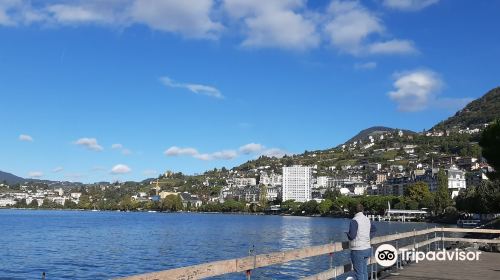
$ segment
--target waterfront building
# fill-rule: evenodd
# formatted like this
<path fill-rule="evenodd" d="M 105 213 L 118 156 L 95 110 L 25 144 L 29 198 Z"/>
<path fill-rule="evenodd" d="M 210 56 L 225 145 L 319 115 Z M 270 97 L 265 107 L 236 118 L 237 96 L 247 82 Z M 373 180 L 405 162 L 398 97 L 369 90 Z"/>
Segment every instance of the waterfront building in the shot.
<path fill-rule="evenodd" d="M 157 195 L 159 195 L 161 199 L 163 199 L 170 195 L 177 195 L 180 193 L 174 192 L 162 191 Z"/>
<path fill-rule="evenodd" d="M 270 175 L 269 176 L 266 172 L 262 172 L 260 176 L 259 183 L 267 186 L 273 186 L 271 187 L 281 186 L 283 180 L 282 175 L 277 174 L 273 173 Z"/>
<path fill-rule="evenodd" d="M 465 190 L 466 188 L 466 183 L 465 172 L 459 169 L 458 169 L 456 165 L 453 165 L 448 169 L 446 171 L 448 178 L 448 189 L 451 190 L 452 196 L 452 198 L 456 197 L 459 193 L 461 190 Z"/>
<path fill-rule="evenodd" d="M 187 192 L 184 192 L 179 194 L 184 208 L 192 207 L 197 208 L 201 206 L 202 205 L 202 201 L 195 195 L 193 195 Z"/>
<path fill-rule="evenodd" d="M 9 197 L 1 197 L 0 200 L 0 207 L 15 206 L 13 205 L 17 204 L 17 200 L 16 202 L 13 198 Z"/>
<path fill-rule="evenodd" d="M 255 186 L 257 185 L 256 180 L 256 178 L 234 178 L 233 177 L 232 182 L 228 182 L 232 185 L 238 187 L 251 186 Z"/>
<path fill-rule="evenodd" d="M 317 179 L 317 184 L 316 182 L 317 187 L 321 188 L 325 188 L 328 187 L 328 184 L 330 180 L 331 182 L 330 177 L 326 176 L 318 176 Z"/>
<path fill-rule="evenodd" d="M 299 202 L 305 202 L 311 200 L 311 189 L 312 171 L 312 167 L 295 165 L 290 167 L 283 167 L 283 201 L 292 200 Z"/>
<path fill-rule="evenodd" d="M 281 191 L 282 187 L 280 186 L 274 186 L 276 187 L 271 186 L 266 188 L 266 199 L 269 201 L 276 201 L 281 195 Z"/>

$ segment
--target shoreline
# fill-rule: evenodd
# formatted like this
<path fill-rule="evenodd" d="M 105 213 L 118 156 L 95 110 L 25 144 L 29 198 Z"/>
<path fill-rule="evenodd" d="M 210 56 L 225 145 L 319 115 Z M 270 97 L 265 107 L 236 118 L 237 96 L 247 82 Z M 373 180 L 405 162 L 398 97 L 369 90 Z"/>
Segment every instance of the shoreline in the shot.
<path fill-rule="evenodd" d="M 70 209 L 48 208 L 19 208 L 1 207 L 0 210 L 15 210 L 30 211 L 28 210 L 37 211 L 65 211 L 72 212 L 70 211 L 87 212 L 103 212 L 136 213 L 149 213 L 172 214 L 192 214 L 217 215 L 235 215 L 258 216 L 270 216 L 293 217 L 318 218 L 347 219 L 351 218 L 347 216 L 340 216 L 328 215 L 324 216 L 320 215 L 302 215 L 280 214 L 268 214 L 261 212 L 257 213 L 241 212 L 209 212 L 187 211 L 158 211 L 144 210 L 140 211 L 134 210 L 135 211 L 112 210 L 100 210 L 78 209 Z M 444 223 L 428 221 L 410 221 L 406 222 L 396 221 L 385 221 L 385 222 L 406 224 L 409 223 L 428 223 L 446 225 L 450 225 L 450 223 Z"/>

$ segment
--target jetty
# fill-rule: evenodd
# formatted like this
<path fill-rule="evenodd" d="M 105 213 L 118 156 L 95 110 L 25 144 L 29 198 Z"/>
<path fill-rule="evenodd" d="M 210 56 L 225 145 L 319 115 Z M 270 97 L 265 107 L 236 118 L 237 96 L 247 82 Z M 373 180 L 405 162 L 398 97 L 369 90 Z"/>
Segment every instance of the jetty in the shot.
<path fill-rule="evenodd" d="M 374 237 L 372 241 L 373 252 L 368 264 L 370 279 L 386 278 L 399 280 L 408 279 L 416 280 L 427 279 L 500 279 L 500 253 L 481 252 L 479 260 L 473 262 L 453 260 L 441 261 L 422 261 L 406 260 L 402 257 L 403 251 L 430 252 L 436 252 L 444 250 L 458 252 L 458 246 L 468 244 L 476 247 L 480 244 L 487 244 L 497 250 L 500 246 L 500 230 L 492 229 L 452 228 L 437 227 L 427 229 Z M 248 280 L 252 279 L 252 272 L 261 268 L 314 257 L 318 257 L 329 264 L 329 268 L 324 271 L 311 275 L 298 278 L 304 280 L 320 280 L 333 279 L 344 276 L 352 270 L 351 262 L 340 265 L 334 265 L 334 259 L 344 251 L 349 249 L 349 242 L 335 242 L 327 244 L 278 252 L 246 256 L 241 258 L 217 261 L 190 266 L 155 272 L 118 278 L 122 280 L 182 280 L 201 279 L 235 273 L 239 273 Z M 391 267 L 382 267 L 376 261 L 373 253 L 378 246 L 383 244 L 392 244 L 399 254 L 396 263 Z M 474 238 L 468 238 L 464 235 L 474 233 Z M 486 238 L 476 238 L 481 236 Z"/>

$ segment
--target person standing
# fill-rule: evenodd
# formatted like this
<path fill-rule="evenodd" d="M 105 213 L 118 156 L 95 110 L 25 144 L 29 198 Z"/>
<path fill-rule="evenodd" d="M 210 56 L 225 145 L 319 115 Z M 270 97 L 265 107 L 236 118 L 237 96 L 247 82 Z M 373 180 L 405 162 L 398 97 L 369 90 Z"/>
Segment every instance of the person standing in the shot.
<path fill-rule="evenodd" d="M 368 275 L 367 262 L 371 254 L 371 239 L 374 235 L 377 229 L 363 213 L 364 209 L 363 204 L 358 204 L 356 207 L 356 213 L 352 220 L 350 221 L 349 230 L 346 234 L 350 242 L 351 256 L 351 260 L 355 274 L 356 280 L 368 280 Z"/>

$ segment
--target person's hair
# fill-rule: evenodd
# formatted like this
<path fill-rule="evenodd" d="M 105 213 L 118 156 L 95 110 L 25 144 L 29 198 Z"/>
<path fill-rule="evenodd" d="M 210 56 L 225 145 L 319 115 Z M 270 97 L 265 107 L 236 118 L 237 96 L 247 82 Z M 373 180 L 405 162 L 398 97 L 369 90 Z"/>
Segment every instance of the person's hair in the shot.
<path fill-rule="evenodd" d="M 359 202 L 356 206 L 356 210 L 357 214 L 359 212 L 363 212 L 364 210 L 364 208 L 362 204 L 360 203 Z"/>

